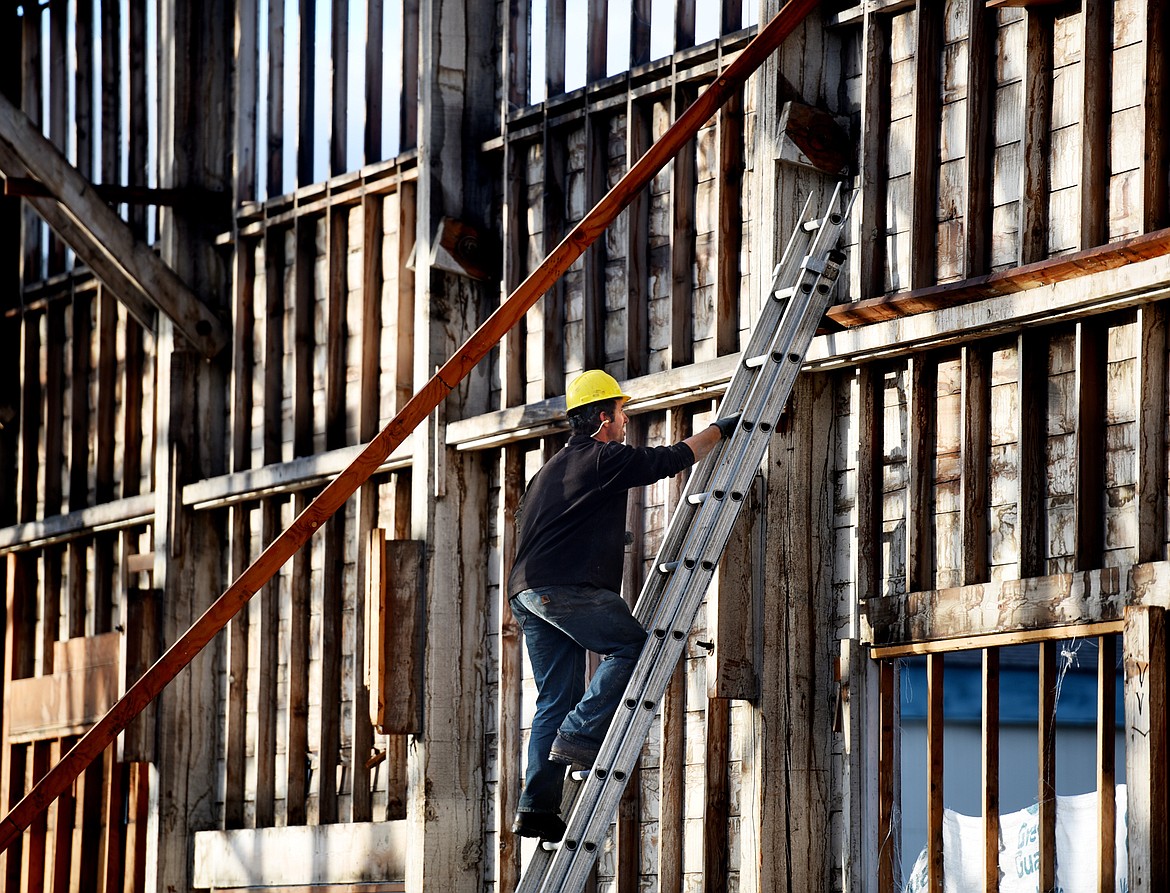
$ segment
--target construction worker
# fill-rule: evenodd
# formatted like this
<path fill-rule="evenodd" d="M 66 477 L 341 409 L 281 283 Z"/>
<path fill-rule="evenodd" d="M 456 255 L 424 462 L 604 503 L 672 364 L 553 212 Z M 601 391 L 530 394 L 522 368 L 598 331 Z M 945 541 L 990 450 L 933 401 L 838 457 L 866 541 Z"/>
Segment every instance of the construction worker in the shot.
<path fill-rule="evenodd" d="M 698 461 L 735 428 L 738 417 L 722 419 L 672 446 L 636 447 L 624 444 L 627 420 L 625 405 L 630 398 L 610 374 L 592 369 L 575 378 L 566 392 L 566 410 L 572 433 L 566 445 L 540 469 L 529 484 L 517 515 L 518 545 L 508 584 L 511 610 L 522 628 L 538 691 L 525 782 L 513 828 L 515 834 L 559 842 L 567 826 L 559 814 L 565 770 L 568 765 L 592 766 L 647 635 L 620 595 L 628 491 L 674 475 Z M 586 691 L 584 682 L 586 650 L 604 656 Z"/>

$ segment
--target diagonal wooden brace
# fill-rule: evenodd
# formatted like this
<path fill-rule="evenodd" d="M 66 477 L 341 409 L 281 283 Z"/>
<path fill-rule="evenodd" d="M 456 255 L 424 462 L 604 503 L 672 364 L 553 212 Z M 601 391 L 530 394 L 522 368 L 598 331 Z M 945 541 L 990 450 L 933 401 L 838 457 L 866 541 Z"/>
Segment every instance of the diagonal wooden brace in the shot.
<path fill-rule="evenodd" d="M 144 326 L 154 332 L 157 311 L 171 318 L 177 329 L 204 355 L 211 359 L 229 343 L 226 325 L 203 303 L 168 265 L 132 232 L 128 225 L 99 196 L 95 188 L 37 128 L 26 115 L 0 93 L 0 169 L 8 177 L 32 177 L 45 186 L 54 197 L 29 197 L 25 199 Z"/>

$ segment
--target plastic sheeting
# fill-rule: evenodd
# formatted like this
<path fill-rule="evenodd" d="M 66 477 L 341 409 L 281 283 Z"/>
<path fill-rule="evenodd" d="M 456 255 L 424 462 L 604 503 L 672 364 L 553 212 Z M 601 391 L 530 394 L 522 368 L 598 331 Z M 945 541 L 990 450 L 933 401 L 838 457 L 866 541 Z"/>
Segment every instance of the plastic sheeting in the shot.
<path fill-rule="evenodd" d="M 1098 794 L 1091 792 L 1072 796 L 1057 796 L 1056 827 L 1056 886 L 1059 893 L 1097 893 Z M 1000 893 L 1037 893 L 1039 872 L 1038 806 L 1033 806 L 1000 817 Z M 966 893 L 983 889 L 983 820 L 945 809 L 943 824 L 944 893 Z M 1127 893 L 1126 787 L 1118 784 L 1116 791 L 1116 816 L 1115 891 Z M 903 893 L 924 893 L 928 889 L 927 876 L 928 855 L 925 849 L 918 856 Z"/>

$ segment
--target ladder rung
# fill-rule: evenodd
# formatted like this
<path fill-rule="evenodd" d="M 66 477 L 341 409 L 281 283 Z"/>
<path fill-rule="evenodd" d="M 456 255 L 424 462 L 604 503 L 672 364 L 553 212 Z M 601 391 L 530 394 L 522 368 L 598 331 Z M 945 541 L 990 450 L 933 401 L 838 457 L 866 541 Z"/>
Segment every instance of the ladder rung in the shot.
<path fill-rule="evenodd" d="M 668 574 L 678 567 L 679 563 L 678 559 L 673 561 L 665 562 L 659 564 L 658 569 L 661 574 Z"/>
<path fill-rule="evenodd" d="M 817 230 L 821 227 L 823 221 L 822 218 L 814 218 L 804 222 L 802 225 L 802 229 L 806 232 L 813 232 Z"/>
<path fill-rule="evenodd" d="M 705 500 L 708 494 L 704 492 L 700 493 L 690 494 L 687 498 L 687 502 L 691 505 L 701 505 Z"/>
<path fill-rule="evenodd" d="M 560 847 L 560 843 L 541 840 L 540 843 L 540 848 L 547 852 L 556 852 Z"/>
<path fill-rule="evenodd" d="M 795 287 L 789 287 L 775 290 L 773 294 L 776 300 L 781 301 L 791 298 L 795 293 Z"/>
<path fill-rule="evenodd" d="M 744 359 L 744 366 L 748 368 L 759 368 L 764 364 L 767 358 L 767 354 L 763 354 Z"/>
<path fill-rule="evenodd" d="M 586 769 L 575 769 L 570 772 L 571 779 L 578 782 L 583 782 L 587 780 L 590 774 L 590 771 Z"/>

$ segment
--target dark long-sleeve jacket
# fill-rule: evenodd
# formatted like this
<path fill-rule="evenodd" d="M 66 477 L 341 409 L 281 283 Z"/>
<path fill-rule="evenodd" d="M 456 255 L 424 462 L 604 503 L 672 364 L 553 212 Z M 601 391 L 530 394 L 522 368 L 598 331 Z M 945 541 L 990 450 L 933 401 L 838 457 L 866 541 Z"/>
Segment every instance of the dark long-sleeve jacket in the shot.
<path fill-rule="evenodd" d="M 527 589 L 553 585 L 590 584 L 618 592 L 621 584 L 628 491 L 673 475 L 695 463 L 694 453 L 685 443 L 656 447 L 636 447 L 615 442 L 603 443 L 585 434 L 577 434 L 532 478 L 521 504 L 517 552 L 508 583 L 509 596 Z"/>

